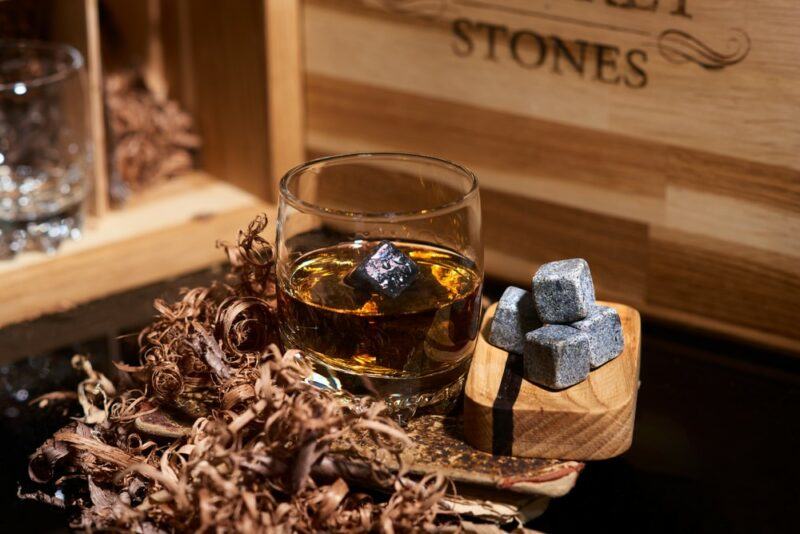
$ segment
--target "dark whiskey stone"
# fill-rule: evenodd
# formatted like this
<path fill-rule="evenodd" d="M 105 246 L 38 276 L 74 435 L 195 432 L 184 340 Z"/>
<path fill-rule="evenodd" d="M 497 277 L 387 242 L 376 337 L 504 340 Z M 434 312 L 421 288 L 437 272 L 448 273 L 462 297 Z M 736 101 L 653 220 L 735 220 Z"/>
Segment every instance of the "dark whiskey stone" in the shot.
<path fill-rule="evenodd" d="M 382 241 L 378 245 L 366 259 L 347 275 L 345 282 L 355 288 L 368 289 L 394 299 L 412 285 L 419 273 L 419 268 L 412 259 L 388 241 Z"/>

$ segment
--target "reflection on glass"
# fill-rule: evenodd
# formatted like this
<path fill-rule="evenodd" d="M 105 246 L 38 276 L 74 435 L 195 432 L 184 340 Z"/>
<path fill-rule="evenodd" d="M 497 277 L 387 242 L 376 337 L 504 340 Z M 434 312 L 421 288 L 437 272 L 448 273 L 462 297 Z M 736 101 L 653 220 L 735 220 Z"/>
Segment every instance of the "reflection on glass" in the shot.
<path fill-rule="evenodd" d="M 282 338 L 287 348 L 301 348 L 318 371 L 315 380 L 327 387 L 379 394 L 396 412 L 409 415 L 422 406 L 445 406 L 460 392 L 478 331 L 483 270 L 479 193 L 474 175 L 461 166 L 438 158 L 404 154 L 356 154 L 314 160 L 289 172 L 282 180 L 278 227 L 278 291 Z"/>
<path fill-rule="evenodd" d="M 81 208 L 90 183 L 90 148 L 83 59 L 78 51 L 67 45 L 20 41 L 0 41 L 0 258 L 8 258 L 25 249 L 52 251 L 65 239 L 78 237 L 80 231 L 82 215 Z"/>

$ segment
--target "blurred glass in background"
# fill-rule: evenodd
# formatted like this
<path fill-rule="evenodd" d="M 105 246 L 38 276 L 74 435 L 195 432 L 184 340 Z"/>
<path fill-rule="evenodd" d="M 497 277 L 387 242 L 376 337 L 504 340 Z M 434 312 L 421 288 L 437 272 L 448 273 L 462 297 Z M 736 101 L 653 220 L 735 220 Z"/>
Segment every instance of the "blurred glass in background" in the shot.
<path fill-rule="evenodd" d="M 83 207 L 91 183 L 90 172 L 91 147 L 86 98 L 86 80 L 83 57 L 76 49 L 68 45 L 30 41 L 0 41 L 0 258 L 10 258 L 24 250 L 55 251 L 63 240 L 79 238 L 83 217 Z"/>

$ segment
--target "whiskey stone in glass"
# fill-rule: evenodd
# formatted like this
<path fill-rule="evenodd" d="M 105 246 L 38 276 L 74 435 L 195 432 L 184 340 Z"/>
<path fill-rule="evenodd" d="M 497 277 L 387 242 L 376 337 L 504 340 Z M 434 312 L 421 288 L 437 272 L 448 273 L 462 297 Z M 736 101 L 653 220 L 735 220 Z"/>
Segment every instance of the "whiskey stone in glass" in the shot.
<path fill-rule="evenodd" d="M 419 274 L 419 269 L 412 259 L 388 241 L 382 241 L 366 259 L 347 276 L 347 283 L 355 287 L 363 288 L 378 292 L 391 298 L 396 298 L 412 284 Z"/>

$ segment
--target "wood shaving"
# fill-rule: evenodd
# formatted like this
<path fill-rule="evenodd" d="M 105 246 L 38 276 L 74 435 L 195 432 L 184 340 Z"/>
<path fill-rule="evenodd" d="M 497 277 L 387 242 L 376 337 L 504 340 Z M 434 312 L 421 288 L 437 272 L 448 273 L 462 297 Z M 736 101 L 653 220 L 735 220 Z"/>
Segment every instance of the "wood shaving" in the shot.
<path fill-rule="evenodd" d="M 139 336 L 140 366 L 116 365 L 127 377 L 118 388 L 79 355 L 72 362 L 87 375 L 76 392 L 85 415 L 57 432 L 31 456 L 30 479 L 65 494 L 63 501 L 40 489 L 25 496 L 73 510 L 75 528 L 145 532 L 217 531 L 224 532 L 410 532 L 459 531 L 462 522 L 444 498 L 454 487 L 441 473 L 413 479 L 403 467 L 401 453 L 411 444 L 407 434 L 385 412 L 385 405 L 372 399 L 319 390 L 305 380 L 312 371 L 298 350 L 279 350 L 274 294 L 274 254 L 271 245 L 259 235 L 267 226 L 262 215 L 240 234 L 236 245 L 221 244 L 232 265 L 224 281 L 184 291 L 176 303 L 156 301 L 157 317 Z"/>
<path fill-rule="evenodd" d="M 147 87 L 139 73 L 130 69 L 109 74 L 105 79 L 105 103 L 107 122 L 110 174 L 110 191 L 113 200 L 120 202 L 125 200 L 131 192 L 166 178 L 184 173 L 192 169 L 194 164 L 194 154 L 201 145 L 200 137 L 195 133 L 192 117 L 174 101 L 158 99 Z"/>

